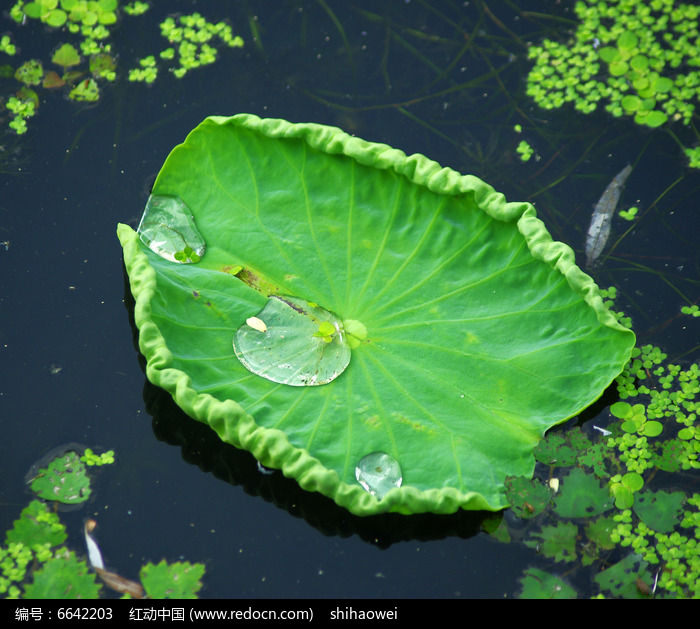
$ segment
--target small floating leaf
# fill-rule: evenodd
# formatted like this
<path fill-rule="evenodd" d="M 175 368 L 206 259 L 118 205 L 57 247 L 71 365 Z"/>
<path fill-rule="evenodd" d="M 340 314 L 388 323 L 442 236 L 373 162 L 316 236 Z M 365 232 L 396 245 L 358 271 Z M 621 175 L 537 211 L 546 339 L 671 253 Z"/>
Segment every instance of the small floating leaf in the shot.
<path fill-rule="evenodd" d="M 153 599 L 193 599 L 197 597 L 197 593 L 201 587 L 201 579 L 204 573 L 204 567 L 201 563 L 179 562 L 169 564 L 162 560 L 157 564 L 148 563 L 140 570 L 140 579 L 148 596 Z"/>
<path fill-rule="evenodd" d="M 521 579 L 522 590 L 517 598 L 526 599 L 571 599 L 577 597 L 577 591 L 560 578 L 537 568 L 531 567 L 526 569 Z"/>
<path fill-rule="evenodd" d="M 618 60 L 611 63 L 609 67 L 609 70 L 612 76 L 619 76 L 623 75 L 627 72 L 628 68 L 628 64 L 624 61 Z"/>
<path fill-rule="evenodd" d="M 44 564 L 33 575 L 33 582 L 27 585 L 24 592 L 25 598 L 38 599 L 98 599 L 101 586 L 96 582 L 95 573 L 90 570 L 86 562 L 78 559 L 73 551 L 66 551 Z"/>
<path fill-rule="evenodd" d="M 64 43 L 57 48 L 52 57 L 52 63 L 66 68 L 80 64 L 81 59 L 79 53 L 75 47 L 68 43 Z"/>
<path fill-rule="evenodd" d="M 233 345 L 236 356 L 248 370 L 273 382 L 295 386 L 311 386 L 327 384 L 343 373 L 350 361 L 351 350 L 343 332 L 342 324 L 336 316 L 320 307 L 299 298 L 272 296 L 258 317 L 249 317 L 234 335 Z"/>
<path fill-rule="evenodd" d="M 630 60 L 630 64 L 633 69 L 638 72 L 645 72 L 648 68 L 649 62 L 647 57 L 643 55 L 636 55 Z"/>
<path fill-rule="evenodd" d="M 184 263 L 191 263 L 198 262 L 204 254 L 206 245 L 196 226 L 194 219 L 188 207 L 179 198 L 168 196 L 150 195 L 137 232 L 144 243 L 153 251 L 162 257 L 173 262 Z"/>
<path fill-rule="evenodd" d="M 96 102 L 99 98 L 99 88 L 96 81 L 91 78 L 79 82 L 69 93 L 69 99 L 81 102 Z"/>
<path fill-rule="evenodd" d="M 663 533 L 670 533 L 678 524 L 681 518 L 683 505 L 686 497 L 683 492 L 648 491 L 637 494 L 633 508 L 635 512 L 646 525 L 655 531 Z"/>
<path fill-rule="evenodd" d="M 598 53 L 601 59 L 608 63 L 611 63 L 619 59 L 620 53 L 618 49 L 615 47 L 608 46 L 600 48 Z"/>
<path fill-rule="evenodd" d="M 535 517 L 545 510 L 551 501 L 553 493 L 551 489 L 535 479 L 520 477 L 510 477 L 505 480 L 506 492 L 506 496 L 511 506 L 513 513 L 518 517 L 524 519 Z"/>
<path fill-rule="evenodd" d="M 58 546 L 66 540 L 67 534 L 64 526 L 60 521 L 58 517 L 49 507 L 47 503 L 34 499 L 22 510 L 20 518 L 14 521 L 13 528 L 6 532 L 5 544 L 24 544 L 30 547 L 41 544 L 47 544 L 51 546 Z"/>
<path fill-rule="evenodd" d="M 572 561 L 576 559 L 576 544 L 579 531 L 577 526 L 570 522 L 561 522 L 553 526 L 543 526 L 541 531 L 533 534 L 531 538 L 525 541 L 525 545 L 529 547 L 538 549 L 544 556 L 552 558 L 556 561 Z"/>
<path fill-rule="evenodd" d="M 59 9 L 54 9 L 44 16 L 42 18 L 48 25 L 57 28 L 61 26 L 66 22 L 67 18 L 67 14 L 63 11 Z"/>
<path fill-rule="evenodd" d="M 663 112 L 655 110 L 649 112 L 647 116 L 643 119 L 643 123 L 650 127 L 654 128 L 658 127 L 662 125 L 668 120 L 668 116 Z"/>
<path fill-rule="evenodd" d="M 598 515 L 612 508 L 612 502 L 609 496 L 609 490 L 601 486 L 594 476 L 587 474 L 579 468 L 574 468 L 563 480 L 561 492 L 555 500 L 555 511 L 561 516 L 567 518 L 580 518 Z"/>
<path fill-rule="evenodd" d="M 623 108 L 628 112 L 633 112 L 639 109 L 641 102 L 638 96 L 632 94 L 628 94 L 622 98 L 621 103 Z"/>
<path fill-rule="evenodd" d="M 636 578 L 643 578 L 648 576 L 647 571 L 648 563 L 642 559 L 639 555 L 632 553 L 622 560 L 598 574 L 594 577 L 594 581 L 599 585 L 602 590 L 609 591 L 614 596 L 622 598 L 643 598 L 636 585 Z"/>
<path fill-rule="evenodd" d="M 76 452 L 70 451 L 64 455 L 55 459 L 44 469 L 40 470 L 31 485 L 33 491 L 46 500 L 53 500 L 68 504 L 76 504 L 86 501 L 91 494 L 90 483 L 85 466 Z"/>
<path fill-rule="evenodd" d="M 40 83 L 44 73 L 42 64 L 39 60 L 31 59 L 19 66 L 15 72 L 15 78 L 21 82 L 28 86 L 37 85 Z"/>
<path fill-rule="evenodd" d="M 56 72 L 52 70 L 47 72 L 44 77 L 42 82 L 42 86 L 47 89 L 53 89 L 65 86 L 65 80 L 60 77 Z"/>
<path fill-rule="evenodd" d="M 621 50 L 629 50 L 635 48 L 638 44 L 638 38 L 633 32 L 629 31 L 624 31 L 617 40 L 618 46 Z"/>

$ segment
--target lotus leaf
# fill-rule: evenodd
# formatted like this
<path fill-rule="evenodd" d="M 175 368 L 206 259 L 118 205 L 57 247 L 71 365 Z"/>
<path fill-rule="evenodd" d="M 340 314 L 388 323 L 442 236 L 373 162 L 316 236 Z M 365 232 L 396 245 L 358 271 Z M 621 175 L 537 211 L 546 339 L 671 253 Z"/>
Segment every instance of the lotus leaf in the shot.
<path fill-rule="evenodd" d="M 576 266 L 572 249 L 553 240 L 529 203 L 510 203 L 477 177 L 457 173 L 424 157 L 353 137 L 334 127 L 241 115 L 207 118 L 169 155 L 153 186 L 152 195 L 180 199 L 190 211 L 207 248 L 199 261 L 182 265 L 157 256 L 126 224 L 117 227 L 135 304 L 134 315 L 150 381 L 169 391 L 186 414 L 211 426 L 223 440 L 251 452 L 264 466 L 280 469 L 307 490 L 320 492 L 355 514 L 453 512 L 460 508 L 494 510 L 506 507 L 505 476 L 531 476 L 534 466 L 533 450 L 547 429 L 576 414 L 597 399 L 629 359 L 635 338 L 604 306 L 594 281 Z M 336 377 L 319 386 L 292 386 L 260 375 L 237 359 L 233 337 L 246 325 L 250 334 L 269 334 L 265 306 L 277 297 L 297 299 L 333 314 L 333 325 L 299 326 L 317 360 L 325 345 L 332 349 L 335 329 L 350 348 L 349 365 Z M 374 495 L 355 479 L 358 463 L 372 453 L 385 453 L 400 466 L 401 484 Z M 278 347 L 270 340 L 266 347 L 273 363 Z"/>

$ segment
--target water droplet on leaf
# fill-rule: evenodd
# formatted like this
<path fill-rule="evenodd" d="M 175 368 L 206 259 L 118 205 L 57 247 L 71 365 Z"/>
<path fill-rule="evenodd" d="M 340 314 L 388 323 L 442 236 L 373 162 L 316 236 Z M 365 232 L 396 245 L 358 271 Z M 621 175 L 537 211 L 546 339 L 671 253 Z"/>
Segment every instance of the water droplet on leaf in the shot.
<path fill-rule="evenodd" d="M 382 499 L 390 489 L 401 486 L 402 482 L 402 472 L 399 464 L 394 458 L 387 454 L 382 452 L 375 452 L 362 458 L 355 469 L 355 475 L 357 480 L 363 488 L 378 499 Z"/>
<path fill-rule="evenodd" d="M 337 378 L 346 368 L 350 362 L 351 352 L 341 320 L 330 312 L 303 299 L 286 296 L 271 296 L 262 311 L 256 317 L 249 317 L 234 335 L 233 346 L 237 358 L 249 371 L 274 382 L 295 386 L 312 386 L 325 384 Z"/>
<path fill-rule="evenodd" d="M 182 263 L 194 263 L 199 261 L 206 251 L 206 244 L 198 230 L 191 212 L 185 203 L 176 197 L 157 195 L 151 195 L 148 200 L 140 223 L 137 231 L 141 239 L 152 251 L 171 262 Z"/>

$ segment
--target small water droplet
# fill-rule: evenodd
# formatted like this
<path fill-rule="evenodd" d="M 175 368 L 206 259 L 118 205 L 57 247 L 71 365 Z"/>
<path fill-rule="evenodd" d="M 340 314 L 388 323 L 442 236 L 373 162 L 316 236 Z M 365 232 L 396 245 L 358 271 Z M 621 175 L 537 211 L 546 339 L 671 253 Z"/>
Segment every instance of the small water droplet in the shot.
<path fill-rule="evenodd" d="M 390 489 L 401 486 L 402 482 L 402 472 L 399 464 L 394 458 L 387 454 L 382 452 L 374 452 L 362 458 L 359 462 L 355 469 L 355 475 L 357 480 L 363 488 L 378 499 L 382 499 Z"/>
<path fill-rule="evenodd" d="M 158 195 L 151 195 L 148 200 L 137 231 L 143 243 L 155 253 L 167 260 L 178 263 L 194 263 L 199 261 L 206 251 L 206 243 L 197 228 L 191 212 L 185 203 L 177 197 Z"/>

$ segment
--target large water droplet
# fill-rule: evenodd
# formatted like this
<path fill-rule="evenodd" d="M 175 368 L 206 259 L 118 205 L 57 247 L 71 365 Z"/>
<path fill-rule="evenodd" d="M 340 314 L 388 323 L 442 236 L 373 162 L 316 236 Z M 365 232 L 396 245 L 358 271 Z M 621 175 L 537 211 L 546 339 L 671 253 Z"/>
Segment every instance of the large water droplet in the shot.
<path fill-rule="evenodd" d="M 378 499 L 382 499 L 390 489 L 401 486 L 402 482 L 402 472 L 399 464 L 394 458 L 387 454 L 382 452 L 374 452 L 362 458 L 359 462 L 355 469 L 355 475 L 357 480 L 363 488 Z"/>
<path fill-rule="evenodd" d="M 157 195 L 151 195 L 148 200 L 137 231 L 141 239 L 152 251 L 171 262 L 182 263 L 191 263 L 198 262 L 204 254 L 206 249 L 206 244 L 198 230 L 191 212 L 185 203 L 177 197 Z"/>
<path fill-rule="evenodd" d="M 233 348 L 238 359 L 249 371 L 274 382 L 295 386 L 312 386 L 326 384 L 339 376 L 349 364 L 351 352 L 342 323 L 333 313 L 302 299 L 286 296 L 271 296 L 262 311 L 254 317 L 250 317 L 236 332 L 233 339 Z"/>

